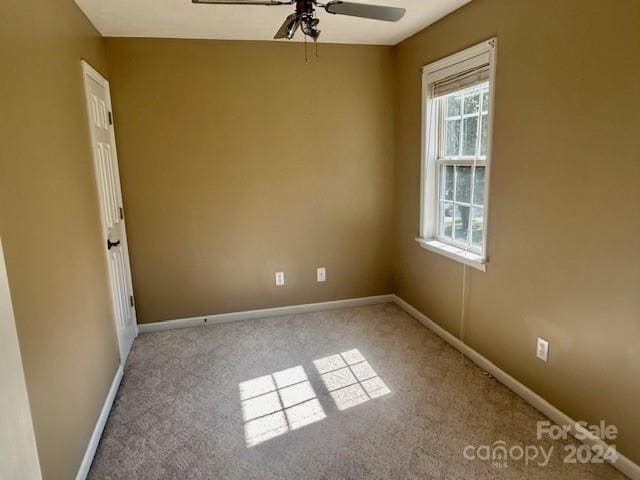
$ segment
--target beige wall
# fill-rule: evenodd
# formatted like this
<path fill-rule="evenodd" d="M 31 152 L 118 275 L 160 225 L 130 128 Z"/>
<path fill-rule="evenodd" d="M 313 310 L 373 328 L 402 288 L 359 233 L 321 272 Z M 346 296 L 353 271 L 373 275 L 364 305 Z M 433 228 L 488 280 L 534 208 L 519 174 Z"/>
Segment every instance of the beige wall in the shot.
<path fill-rule="evenodd" d="M 319 57 L 305 66 L 303 44 L 142 39 L 107 39 L 119 156 L 138 316 L 141 323 L 225 312 L 390 293 L 390 229 L 393 198 L 393 115 L 392 48 L 320 44 Z M 315 282 L 315 267 L 327 266 L 328 281 L 323 285 Z M 286 287 L 276 289 L 273 276 L 275 271 L 285 271 Z"/>
<path fill-rule="evenodd" d="M 48 480 L 70 480 L 76 473 L 118 363 L 118 352 L 107 286 L 106 267 L 100 232 L 97 201 L 86 121 L 80 62 L 82 56 L 104 71 L 105 61 L 102 40 L 71 0 L 50 1 L 42 0 L 20 1 L 3 1 L 0 11 L 0 64 L 3 70 L 0 86 L 0 225 L 37 445 L 44 478 Z"/>
<path fill-rule="evenodd" d="M 640 463 L 640 294 L 640 258 L 638 254 L 640 231 L 640 62 L 640 2 L 634 0 L 610 2 L 575 0 L 476 0 L 397 47 L 396 202 L 396 250 L 394 275 L 396 293 L 454 334 L 459 334 L 463 266 L 419 247 L 414 240 L 419 230 L 420 108 L 420 66 L 497 35 L 498 39 L 496 97 L 488 240 L 489 263 L 486 273 L 468 269 L 468 298 L 465 342 L 572 417 L 593 422 L 604 419 L 622 430 L 616 444 L 623 453 Z M 551 340 L 549 364 L 542 363 L 534 357 L 536 335 Z"/>

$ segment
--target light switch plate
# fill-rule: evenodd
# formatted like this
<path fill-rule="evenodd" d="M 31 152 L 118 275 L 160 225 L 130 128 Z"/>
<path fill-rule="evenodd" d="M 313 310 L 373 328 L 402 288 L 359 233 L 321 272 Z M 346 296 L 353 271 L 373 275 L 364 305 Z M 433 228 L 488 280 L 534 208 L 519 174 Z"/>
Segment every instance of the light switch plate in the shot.
<path fill-rule="evenodd" d="M 537 358 L 545 362 L 548 362 L 549 345 L 548 341 L 542 338 L 538 337 L 537 342 L 536 354 Z"/>

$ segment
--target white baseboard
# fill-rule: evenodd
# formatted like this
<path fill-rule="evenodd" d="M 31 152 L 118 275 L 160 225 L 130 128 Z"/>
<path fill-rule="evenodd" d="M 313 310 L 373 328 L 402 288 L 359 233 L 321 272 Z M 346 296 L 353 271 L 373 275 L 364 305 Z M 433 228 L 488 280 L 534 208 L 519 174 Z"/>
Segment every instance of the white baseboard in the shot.
<path fill-rule="evenodd" d="M 95 427 L 84 455 L 82 462 L 76 475 L 75 480 L 85 480 L 87 476 L 97 449 L 103 431 L 123 375 L 123 366 L 119 365 L 104 403 L 99 416 Z"/>
<path fill-rule="evenodd" d="M 158 331 L 181 328 L 187 328 L 205 325 L 216 324 L 285 315 L 297 314 L 352 307 L 367 305 L 393 302 L 395 295 L 389 294 L 387 295 L 382 295 L 316 303 L 254 310 L 194 317 L 139 325 L 139 332 L 142 333 Z"/>
<path fill-rule="evenodd" d="M 500 382 L 549 418 L 558 425 L 566 425 L 572 428 L 570 432 L 574 436 L 579 432 L 584 435 L 590 434 L 572 419 L 534 392 L 453 335 L 434 322 L 400 297 L 393 295 L 395 303 L 401 308 L 463 354 L 482 369 L 490 374 Z M 618 457 L 615 463 L 611 463 L 612 466 L 633 480 L 640 480 L 640 466 L 618 452 Z M 609 445 L 598 437 L 591 434 L 588 438 L 580 441 L 591 447 L 599 445 L 607 449 Z"/>

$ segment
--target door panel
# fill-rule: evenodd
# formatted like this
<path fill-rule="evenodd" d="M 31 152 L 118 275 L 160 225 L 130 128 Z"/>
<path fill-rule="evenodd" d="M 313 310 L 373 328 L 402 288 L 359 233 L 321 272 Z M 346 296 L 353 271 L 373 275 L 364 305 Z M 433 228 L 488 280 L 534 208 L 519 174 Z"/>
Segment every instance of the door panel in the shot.
<path fill-rule="evenodd" d="M 102 76 L 83 61 L 83 70 L 95 171 L 99 198 L 101 223 L 108 268 L 114 315 L 120 350 L 121 362 L 124 364 L 138 331 L 135 311 L 127 242 L 114 132 L 113 130 L 109 84 Z"/>

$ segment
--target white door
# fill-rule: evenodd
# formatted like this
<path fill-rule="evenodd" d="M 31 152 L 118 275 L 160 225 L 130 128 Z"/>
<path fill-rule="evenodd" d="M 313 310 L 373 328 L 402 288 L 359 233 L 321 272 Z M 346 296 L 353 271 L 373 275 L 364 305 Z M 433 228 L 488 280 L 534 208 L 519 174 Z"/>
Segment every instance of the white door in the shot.
<path fill-rule="evenodd" d="M 125 363 L 132 344 L 138 332 L 133 293 L 122 199 L 114 133 L 109 84 L 107 80 L 88 64 L 82 60 L 84 81 L 95 172 L 99 196 L 101 223 L 105 250 L 107 257 L 114 312 L 119 344 L 121 363 Z"/>

